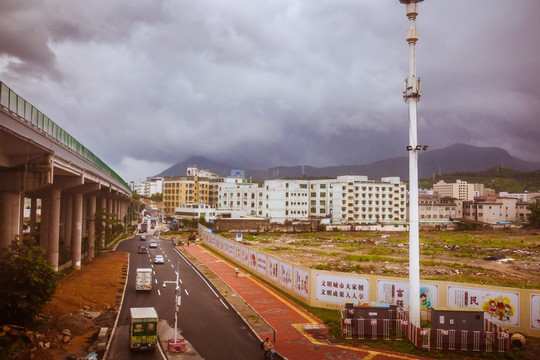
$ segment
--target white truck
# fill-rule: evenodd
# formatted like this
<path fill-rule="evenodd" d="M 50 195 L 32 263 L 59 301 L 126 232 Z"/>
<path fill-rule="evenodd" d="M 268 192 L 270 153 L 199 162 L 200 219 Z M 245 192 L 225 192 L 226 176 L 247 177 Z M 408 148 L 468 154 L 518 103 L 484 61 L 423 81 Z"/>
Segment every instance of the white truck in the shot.
<path fill-rule="evenodd" d="M 137 268 L 136 273 L 136 282 L 135 289 L 138 291 L 150 291 L 152 288 L 152 269 L 150 268 Z"/>

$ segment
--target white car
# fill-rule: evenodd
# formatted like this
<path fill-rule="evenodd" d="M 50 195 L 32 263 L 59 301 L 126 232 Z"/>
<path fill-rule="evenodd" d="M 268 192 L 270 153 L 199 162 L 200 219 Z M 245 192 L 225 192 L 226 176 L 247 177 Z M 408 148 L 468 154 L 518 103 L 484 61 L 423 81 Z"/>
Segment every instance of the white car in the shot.
<path fill-rule="evenodd" d="M 164 264 L 164 259 L 163 255 L 155 255 L 154 259 L 154 263 L 157 264 Z"/>
<path fill-rule="evenodd" d="M 158 245 L 156 241 L 152 241 L 149 243 L 149 247 L 152 248 L 157 248 Z"/>

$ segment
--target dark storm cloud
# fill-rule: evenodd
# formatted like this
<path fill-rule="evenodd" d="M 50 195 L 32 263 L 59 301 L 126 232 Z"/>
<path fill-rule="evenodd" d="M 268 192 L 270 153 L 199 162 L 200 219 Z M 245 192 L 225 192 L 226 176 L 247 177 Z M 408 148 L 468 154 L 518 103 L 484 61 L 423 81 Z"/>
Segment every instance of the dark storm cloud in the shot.
<path fill-rule="evenodd" d="M 142 178 L 195 154 L 243 167 L 305 164 L 316 166 L 365 163 L 404 154 L 403 148 L 408 142 L 407 107 L 401 99 L 402 82 L 408 71 L 408 47 L 404 37 L 408 26 L 404 6 L 397 1 L 246 1 L 102 0 L 89 2 L 50 0 L 0 3 L 0 79 L 37 106 L 128 180 Z M 419 139 L 436 149 L 460 141 L 482 146 L 500 146 L 527 160 L 539 161 L 540 70 L 538 65 L 540 26 L 535 19 L 540 12 L 540 2 L 533 0 L 511 2 L 504 0 L 429 0 L 421 3 L 417 24 L 420 36 L 417 48 L 417 71 L 423 82 L 423 94 L 419 107 Z"/>

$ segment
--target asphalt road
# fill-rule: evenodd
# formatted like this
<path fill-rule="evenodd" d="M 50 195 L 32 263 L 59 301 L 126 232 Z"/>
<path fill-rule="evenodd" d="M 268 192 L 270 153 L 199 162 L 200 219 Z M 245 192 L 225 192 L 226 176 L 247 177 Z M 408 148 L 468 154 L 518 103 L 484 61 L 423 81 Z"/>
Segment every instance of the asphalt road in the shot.
<path fill-rule="evenodd" d="M 250 360 L 262 358 L 262 351 L 259 346 L 259 342 L 236 312 L 228 305 L 211 285 L 174 247 L 169 241 L 161 240 L 147 234 L 145 241 L 140 240 L 140 235 L 124 241 L 118 246 L 117 251 L 130 252 L 128 280 L 125 294 L 116 331 L 109 350 L 109 359 L 164 359 L 160 351 L 140 352 L 133 353 L 129 349 L 129 307 L 155 307 L 160 319 L 164 319 L 174 328 L 174 310 L 176 272 L 178 268 L 181 291 L 181 304 L 178 316 L 178 328 L 182 330 L 182 334 L 193 346 L 202 357 L 207 360 L 220 359 Z M 140 267 L 153 268 L 153 289 L 149 292 L 135 292 L 135 270 Z M 158 247 L 149 249 L 147 254 L 138 254 L 138 246 L 144 244 L 147 248 L 151 239 L 158 241 Z M 155 254 L 162 254 L 165 259 L 165 264 L 153 264 L 153 259 Z M 170 282 L 163 287 L 164 281 Z"/>

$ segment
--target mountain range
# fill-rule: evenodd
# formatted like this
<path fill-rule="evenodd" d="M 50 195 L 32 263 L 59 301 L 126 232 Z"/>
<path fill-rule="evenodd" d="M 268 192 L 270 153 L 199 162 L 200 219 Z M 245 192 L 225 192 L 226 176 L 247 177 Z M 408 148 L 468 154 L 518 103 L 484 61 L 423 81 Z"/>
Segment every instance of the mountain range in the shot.
<path fill-rule="evenodd" d="M 254 181 L 263 181 L 268 179 L 291 178 L 334 178 L 341 175 L 366 175 L 371 180 L 378 180 L 382 177 L 399 177 L 403 180 L 408 180 L 409 174 L 409 156 L 392 158 L 362 165 L 345 165 L 322 167 L 314 167 L 305 165 L 291 166 L 279 166 L 266 169 L 244 169 L 216 162 L 203 157 L 195 156 L 180 162 L 165 170 L 155 176 L 186 176 L 188 166 L 196 165 L 200 169 L 207 169 L 223 177 L 230 176 L 232 169 L 245 170 L 245 177 Z M 479 147 L 461 143 L 457 143 L 444 148 L 419 152 L 419 178 L 423 179 L 446 173 L 480 171 L 486 170 L 497 166 L 522 171 L 531 171 L 540 169 L 540 162 L 529 162 L 510 155 L 506 150 L 496 147 Z"/>

